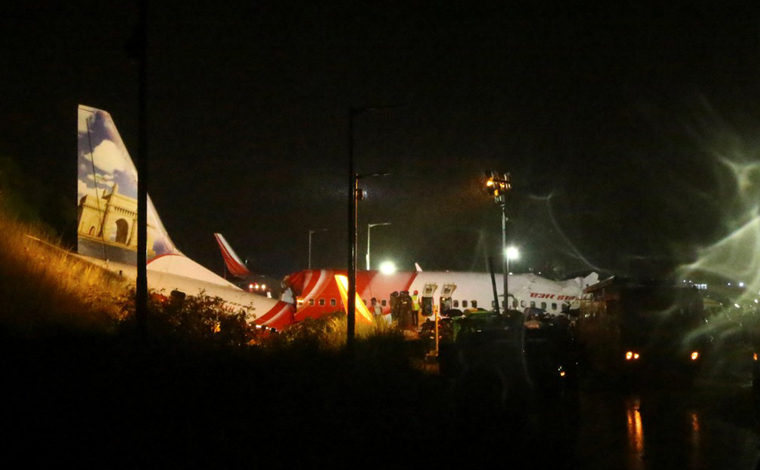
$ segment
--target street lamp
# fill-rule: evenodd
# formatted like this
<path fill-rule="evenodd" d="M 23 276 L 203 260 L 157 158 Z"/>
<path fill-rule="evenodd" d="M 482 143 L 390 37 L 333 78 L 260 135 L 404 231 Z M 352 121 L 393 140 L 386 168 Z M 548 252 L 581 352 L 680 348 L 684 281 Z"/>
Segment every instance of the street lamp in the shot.
<path fill-rule="evenodd" d="M 394 274 L 396 272 L 396 268 L 395 264 L 391 261 L 384 261 L 384 262 L 380 264 L 380 270 L 383 274 L 388 275 Z"/>
<path fill-rule="evenodd" d="M 364 192 L 359 190 L 358 185 L 359 179 L 370 176 L 385 176 L 390 173 L 381 173 L 362 175 L 354 172 L 354 116 L 380 108 L 366 107 L 349 107 L 348 120 L 348 217 L 348 249 L 349 257 L 348 261 L 347 324 L 347 339 L 346 348 L 349 353 L 353 351 L 355 332 L 355 304 L 354 300 L 356 296 L 356 266 L 358 219 L 357 204 L 358 200 L 363 198 Z"/>
<path fill-rule="evenodd" d="M 381 226 L 387 226 L 392 224 L 388 222 L 386 223 L 382 223 L 368 224 L 367 244 L 366 263 L 366 270 L 370 271 L 370 242 L 371 238 L 370 236 L 372 227 Z"/>
<path fill-rule="evenodd" d="M 509 259 L 515 260 L 519 258 L 519 252 L 517 248 L 512 246 L 506 248 L 504 255 L 505 260 L 506 264 L 506 270 L 504 274 L 504 282 L 505 288 L 504 292 L 505 312 L 509 310 L 510 307 L 508 299 L 508 287 L 509 265 Z"/>
<path fill-rule="evenodd" d="M 506 193 L 511 190 L 511 175 L 508 173 L 499 173 L 491 171 L 486 171 L 485 174 L 486 179 L 485 184 L 485 191 L 494 198 L 494 202 L 500 205 L 502 213 L 502 239 L 504 298 L 505 306 L 507 302 L 508 290 L 508 261 L 506 239 L 506 223 L 508 219 L 506 215 Z"/>
<path fill-rule="evenodd" d="M 312 249 L 312 235 L 317 232 L 323 232 L 328 230 L 326 229 L 320 229 L 316 230 L 310 229 L 309 232 L 308 254 L 308 267 L 309 271 L 311 269 Z"/>

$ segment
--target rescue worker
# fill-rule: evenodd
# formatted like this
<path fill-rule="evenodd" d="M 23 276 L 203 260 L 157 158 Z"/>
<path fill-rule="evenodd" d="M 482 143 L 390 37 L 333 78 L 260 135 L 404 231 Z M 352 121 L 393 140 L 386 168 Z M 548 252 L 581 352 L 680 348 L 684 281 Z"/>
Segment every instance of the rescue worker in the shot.
<path fill-rule="evenodd" d="M 402 291 L 398 297 L 397 303 L 398 305 L 398 323 L 401 328 L 408 328 L 413 327 L 412 310 L 412 300 L 409 295 L 408 291 Z"/>
<path fill-rule="evenodd" d="M 392 321 L 397 323 L 400 321 L 399 316 L 399 305 L 398 301 L 399 297 L 399 292 L 395 291 L 390 294 L 390 305 L 391 317 Z"/>
<path fill-rule="evenodd" d="M 419 298 L 417 289 L 416 289 L 411 297 L 412 305 L 412 316 L 413 325 L 416 329 L 419 327 L 420 317 L 421 312 Z"/>

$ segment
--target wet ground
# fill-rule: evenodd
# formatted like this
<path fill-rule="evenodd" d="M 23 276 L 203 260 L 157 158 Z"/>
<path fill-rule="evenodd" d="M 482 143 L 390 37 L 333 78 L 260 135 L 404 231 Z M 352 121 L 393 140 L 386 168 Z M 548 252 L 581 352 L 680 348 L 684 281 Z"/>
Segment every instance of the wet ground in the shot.
<path fill-rule="evenodd" d="M 700 378 L 692 387 L 662 387 L 634 391 L 613 390 L 597 385 L 585 385 L 574 400 L 575 406 L 562 408 L 560 415 L 539 417 L 543 422 L 541 427 L 556 438 L 569 440 L 576 467 L 584 470 L 609 469 L 639 470 L 656 469 L 757 469 L 760 456 L 760 438 L 756 407 L 749 374 L 732 374 L 725 377 Z"/>
<path fill-rule="evenodd" d="M 755 425 L 750 387 L 729 387 L 719 384 L 706 384 L 689 391 L 653 391 L 623 394 L 603 394 L 588 392 L 581 394 L 574 448 L 580 468 L 587 469 L 739 469 L 755 469 L 758 460 L 760 440 Z"/>

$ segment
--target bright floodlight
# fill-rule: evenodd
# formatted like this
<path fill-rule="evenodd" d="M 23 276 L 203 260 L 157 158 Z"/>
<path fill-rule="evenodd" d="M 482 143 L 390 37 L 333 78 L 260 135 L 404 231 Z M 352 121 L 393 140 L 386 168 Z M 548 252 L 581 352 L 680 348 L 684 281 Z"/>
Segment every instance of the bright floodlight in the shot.
<path fill-rule="evenodd" d="M 506 254 L 508 259 L 518 259 L 519 257 L 519 252 L 517 248 L 513 246 L 511 246 L 506 249 Z"/>
<path fill-rule="evenodd" d="M 381 273 L 388 275 L 392 274 L 396 272 L 396 268 L 395 264 L 391 261 L 385 261 L 380 264 L 380 269 Z"/>

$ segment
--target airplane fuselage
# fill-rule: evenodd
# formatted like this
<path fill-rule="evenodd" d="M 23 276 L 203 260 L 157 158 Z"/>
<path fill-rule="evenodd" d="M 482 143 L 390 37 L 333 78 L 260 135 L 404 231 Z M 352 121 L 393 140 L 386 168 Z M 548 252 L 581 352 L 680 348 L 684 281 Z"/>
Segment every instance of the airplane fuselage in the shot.
<path fill-rule="evenodd" d="M 444 285 L 454 286 L 448 305 L 452 308 L 463 310 L 473 308 L 493 309 L 496 305 L 490 274 L 469 272 L 399 272 L 387 275 L 377 271 L 358 271 L 356 291 L 366 305 L 370 305 L 372 297 L 379 303 L 384 314 L 390 313 L 390 297 L 393 292 L 418 291 L 421 298 L 432 285 L 438 286 L 432 295 L 435 304 L 440 306 Z M 584 287 L 595 280 L 579 278 L 563 281 L 553 281 L 531 274 L 509 275 L 509 293 L 513 308 L 537 307 L 555 315 L 578 307 L 578 302 Z M 336 273 L 345 275 L 345 271 L 321 270 L 305 270 L 289 275 L 286 281 L 292 288 L 297 298 L 296 321 L 312 318 L 343 309 L 341 298 L 335 278 Z M 495 279 L 499 301 L 503 301 L 503 275 L 496 275 Z"/>

